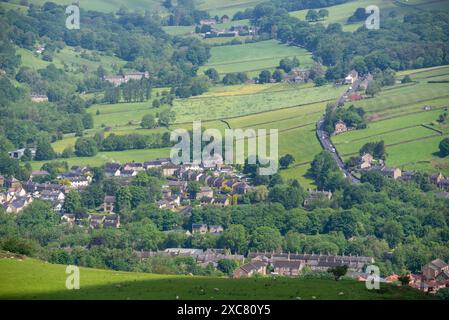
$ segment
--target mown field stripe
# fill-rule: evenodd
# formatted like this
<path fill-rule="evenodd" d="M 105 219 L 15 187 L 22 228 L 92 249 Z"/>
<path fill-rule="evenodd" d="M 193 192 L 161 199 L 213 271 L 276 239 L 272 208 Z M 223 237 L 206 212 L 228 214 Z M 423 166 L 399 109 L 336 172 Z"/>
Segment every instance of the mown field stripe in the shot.
<path fill-rule="evenodd" d="M 429 139 L 437 137 L 442 137 L 449 136 L 449 133 L 441 135 L 442 134 L 435 134 L 419 138 L 411 139 L 412 140 L 407 140 L 391 144 L 386 144 L 385 147 L 391 147 L 406 144 L 418 141 L 428 140 Z M 352 156 L 360 153 L 358 152 L 351 152 L 353 153 L 348 153 L 341 155 L 344 157 Z"/>

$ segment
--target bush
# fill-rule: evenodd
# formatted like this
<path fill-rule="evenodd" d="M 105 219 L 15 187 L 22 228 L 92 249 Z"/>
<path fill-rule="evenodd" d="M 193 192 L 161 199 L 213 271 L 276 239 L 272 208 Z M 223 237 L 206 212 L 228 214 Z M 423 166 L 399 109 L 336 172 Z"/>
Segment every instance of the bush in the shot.
<path fill-rule="evenodd" d="M 4 239 L 1 244 L 1 248 L 6 251 L 19 254 L 27 255 L 29 256 L 35 253 L 37 249 L 37 247 L 35 243 L 26 239 L 24 239 L 13 237 L 12 237 Z"/>

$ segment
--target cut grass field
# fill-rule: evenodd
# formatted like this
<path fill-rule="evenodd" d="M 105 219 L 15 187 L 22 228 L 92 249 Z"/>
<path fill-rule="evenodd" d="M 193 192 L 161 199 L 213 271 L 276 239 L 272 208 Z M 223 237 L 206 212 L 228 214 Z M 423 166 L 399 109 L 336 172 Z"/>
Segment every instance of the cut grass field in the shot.
<path fill-rule="evenodd" d="M 314 298 L 320 300 L 419 300 L 433 298 L 412 288 L 381 284 L 381 290 L 367 290 L 364 283 L 353 280 L 345 280 L 337 281 L 320 279 L 280 278 L 259 278 L 235 279 L 204 277 L 160 275 L 137 273 L 132 273 L 84 268 L 80 268 L 80 290 L 66 290 L 65 285 L 67 276 L 65 265 L 55 265 L 28 258 L 22 259 L 12 259 L 7 257 L 0 259 L 0 299 L 81 300 L 105 299 L 122 300 L 130 299 L 135 300 L 173 300 L 177 297 L 181 300 L 288 300 L 300 298 L 304 300 L 310 300 Z"/>
<path fill-rule="evenodd" d="M 283 58 L 296 56 L 300 61 L 302 67 L 309 66 L 312 62 L 312 58 L 311 54 L 302 48 L 280 44 L 275 40 L 269 40 L 260 42 L 238 45 L 231 45 L 211 48 L 211 58 L 206 65 L 199 70 L 201 72 L 209 68 L 215 68 L 221 74 L 237 72 L 248 72 L 251 76 L 258 75 L 264 69 L 272 70 L 279 65 L 279 61 Z"/>
<path fill-rule="evenodd" d="M 384 140 L 387 147 L 387 165 L 399 167 L 406 170 L 419 170 L 431 172 L 442 172 L 449 175 L 449 159 L 445 159 L 438 156 L 439 142 L 444 138 L 449 136 L 449 130 L 436 124 L 436 119 L 449 105 L 449 83 L 429 83 L 428 80 L 439 79 L 445 79 L 449 73 L 449 66 L 440 67 L 401 72 L 397 75 L 399 79 L 405 75 L 410 75 L 414 83 L 403 85 L 399 84 L 385 89 L 375 98 L 363 100 L 354 104 L 365 109 L 369 120 L 367 129 L 353 131 L 336 136 L 332 139 L 341 155 L 346 159 L 353 155 L 357 155 L 360 148 L 366 143 Z M 431 111 L 425 111 L 423 106 L 431 106 Z"/>

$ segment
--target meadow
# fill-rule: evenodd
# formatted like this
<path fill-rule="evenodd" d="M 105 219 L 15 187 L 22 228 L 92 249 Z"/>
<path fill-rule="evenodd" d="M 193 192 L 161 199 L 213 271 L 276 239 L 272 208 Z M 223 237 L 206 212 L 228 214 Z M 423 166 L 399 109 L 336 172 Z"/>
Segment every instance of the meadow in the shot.
<path fill-rule="evenodd" d="M 302 48 L 280 44 L 275 40 L 269 40 L 260 42 L 237 45 L 231 45 L 215 47 L 211 48 L 211 57 L 206 65 L 201 68 L 200 72 L 209 68 L 213 68 L 217 69 L 218 73 L 222 75 L 227 73 L 240 72 L 248 72 L 250 76 L 257 76 L 262 70 L 267 69 L 272 70 L 279 65 L 279 61 L 283 58 L 296 56 L 300 61 L 302 67 L 310 66 L 313 62 L 311 54 Z"/>
<path fill-rule="evenodd" d="M 198 9 L 205 10 L 209 12 L 211 16 L 217 15 L 220 17 L 226 14 L 231 18 L 235 13 L 239 11 L 243 11 L 248 8 L 252 8 L 266 0 L 194 0 L 195 4 Z"/>
<path fill-rule="evenodd" d="M 397 19 L 402 19 L 403 16 L 416 10 L 427 10 L 438 9 L 443 6 L 447 6 L 447 0 L 442 0 L 438 1 L 432 0 L 415 0 L 411 1 L 405 0 L 401 1 L 381 0 L 357 0 L 351 1 L 339 5 L 331 6 L 326 8 L 329 12 L 329 16 L 323 20 L 318 22 L 327 26 L 332 23 L 340 23 L 345 31 L 352 32 L 356 30 L 365 23 L 364 21 L 350 24 L 347 23 L 348 18 L 354 13 L 357 8 L 365 8 L 371 5 L 375 5 L 379 7 L 381 16 L 387 16 L 394 11 Z M 299 11 L 291 12 L 290 15 L 298 18 L 304 21 L 308 10 L 301 10 Z"/>
<path fill-rule="evenodd" d="M 384 140 L 387 147 L 387 165 L 400 167 L 407 170 L 423 170 L 431 172 L 441 171 L 449 174 L 449 161 L 438 156 L 438 145 L 443 138 L 449 136 L 448 128 L 440 126 L 436 121 L 438 117 L 449 105 L 449 83 L 428 83 L 435 79 L 447 79 L 449 75 L 449 66 L 442 67 L 423 69 L 398 73 L 398 80 L 407 75 L 411 76 L 413 83 L 407 84 L 399 84 L 386 88 L 375 98 L 362 100 L 353 104 L 365 109 L 369 120 L 367 129 L 353 131 L 336 136 L 332 139 L 341 155 L 346 159 L 357 154 L 361 146 L 368 142 Z M 431 109 L 426 111 L 425 106 Z"/>
<path fill-rule="evenodd" d="M 67 275 L 65 271 L 67 266 L 51 264 L 29 258 L 12 258 L 7 254 L 3 254 L 4 258 L 0 258 L 0 300 L 30 299 L 35 300 L 90 300 L 94 299 L 131 300 L 180 300 L 287 300 L 297 299 L 308 300 L 406 300 L 431 299 L 433 298 L 409 287 L 397 287 L 393 285 L 381 284 L 380 290 L 367 290 L 364 283 L 345 279 L 337 282 L 333 280 L 323 279 L 279 278 L 256 278 L 236 279 L 205 277 L 161 275 L 80 268 L 80 290 L 67 290 L 65 286 Z"/>
<path fill-rule="evenodd" d="M 85 10 L 93 10 L 103 12 L 115 12 L 119 10 L 122 6 L 130 10 L 139 11 L 143 12 L 146 10 L 160 11 L 164 9 L 163 8 L 160 1 L 156 0 L 93 0 L 87 1 L 81 1 L 80 4 L 81 8 Z M 67 5 L 71 4 L 71 1 L 63 0 L 51 0 L 55 3 L 61 5 Z M 43 5 L 48 0 L 28 0 L 28 2 L 34 4 L 39 5 Z M 20 4 L 20 0 L 12 0 L 13 3 Z"/>

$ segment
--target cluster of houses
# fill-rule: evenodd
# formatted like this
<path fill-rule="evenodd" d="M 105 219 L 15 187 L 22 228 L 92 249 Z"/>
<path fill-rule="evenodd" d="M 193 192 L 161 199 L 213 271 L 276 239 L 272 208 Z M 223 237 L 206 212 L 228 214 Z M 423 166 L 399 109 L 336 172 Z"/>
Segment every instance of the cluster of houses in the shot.
<path fill-rule="evenodd" d="M 123 165 L 116 163 L 109 163 L 105 165 L 105 175 L 109 177 L 114 177 L 126 179 L 131 179 L 141 172 L 151 169 L 160 169 L 164 177 L 168 179 L 167 184 L 161 187 L 162 198 L 156 203 L 160 209 L 178 210 L 185 203 L 190 203 L 190 196 L 188 193 L 188 182 L 197 182 L 202 186 L 196 194 L 196 199 L 202 206 L 211 205 L 223 207 L 231 204 L 231 199 L 232 195 L 244 195 L 249 191 L 250 187 L 246 179 L 236 173 L 232 167 L 218 164 L 210 167 L 206 167 L 202 165 L 188 164 L 174 165 L 169 158 L 160 158 L 152 161 L 141 163 L 134 162 Z"/>
<path fill-rule="evenodd" d="M 202 266 L 205 267 L 212 263 L 216 267 L 220 260 L 233 260 L 239 263 L 244 263 L 245 257 L 241 255 L 232 254 L 223 249 L 210 249 L 204 250 L 200 249 L 180 248 L 171 248 L 161 251 L 135 251 L 134 253 L 139 259 L 144 260 L 156 256 L 162 256 L 175 257 L 179 256 L 188 257 L 194 258 L 197 263 Z"/>
<path fill-rule="evenodd" d="M 268 267 L 271 267 L 273 275 L 290 276 L 296 276 L 300 275 L 303 269 L 306 268 L 313 272 L 324 272 L 332 268 L 340 266 L 348 266 L 348 271 L 355 272 L 362 272 L 365 267 L 374 263 L 374 258 L 370 257 L 354 256 L 323 255 L 321 254 L 275 253 L 257 252 L 251 252 L 247 255 L 251 262 L 241 266 L 234 271 L 234 278 L 255 276 L 255 274 L 266 275 Z"/>
<path fill-rule="evenodd" d="M 374 171 L 378 172 L 384 176 L 392 179 L 406 181 L 411 181 L 415 176 L 417 172 L 411 171 L 403 171 L 399 168 L 386 167 L 384 161 L 380 159 L 375 159 L 370 153 L 365 153 L 360 159 L 358 169 L 368 171 Z M 430 175 L 430 182 L 435 185 L 442 190 L 449 190 L 449 179 L 440 173 Z"/>
<path fill-rule="evenodd" d="M 243 26 L 238 26 L 240 25 L 230 27 L 230 28 L 221 29 L 215 28 L 217 27 L 211 25 L 211 27 L 207 29 L 209 30 L 201 33 L 201 29 L 197 32 L 200 36 L 207 39 L 208 38 L 226 37 L 249 36 L 253 36 L 257 34 L 257 30 L 255 27 Z"/>
<path fill-rule="evenodd" d="M 0 192 L 0 205 L 4 208 L 7 213 L 13 213 L 17 214 L 24 210 L 33 200 L 33 197 L 24 189 L 19 181 L 13 177 L 7 178 L 0 176 L 0 189 L 4 188 L 6 190 L 4 192 Z"/>
<path fill-rule="evenodd" d="M 131 80 L 135 80 L 138 81 L 143 79 L 145 78 L 149 80 L 150 76 L 149 72 L 133 72 L 131 73 L 126 73 L 122 75 L 106 76 L 103 77 L 103 80 L 111 83 L 116 87 L 128 82 Z"/>

